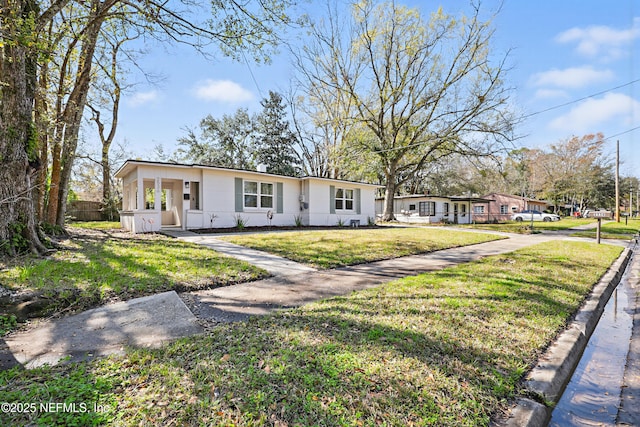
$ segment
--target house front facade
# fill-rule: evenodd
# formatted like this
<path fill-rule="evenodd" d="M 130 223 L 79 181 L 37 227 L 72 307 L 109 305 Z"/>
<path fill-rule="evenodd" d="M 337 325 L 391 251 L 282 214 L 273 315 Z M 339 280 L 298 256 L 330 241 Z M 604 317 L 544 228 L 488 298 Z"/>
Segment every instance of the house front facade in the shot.
<path fill-rule="evenodd" d="M 239 170 L 207 166 L 129 160 L 116 172 L 116 177 L 122 180 L 122 209 L 120 213 L 122 228 L 134 232 L 156 232 L 164 228 L 195 229 L 246 226 L 279 226 L 304 225 L 329 226 L 339 224 L 349 225 L 353 223 L 366 225 L 370 218 L 375 218 L 375 192 L 378 186 L 370 184 L 313 177 L 290 177 L 255 171 Z"/>
<path fill-rule="evenodd" d="M 491 193 L 481 197 L 491 201 L 488 203 L 475 203 L 473 206 L 473 220 L 477 222 L 487 222 L 506 221 L 510 220 L 513 213 L 520 212 L 526 209 L 543 211 L 550 205 L 545 201 L 518 196 L 500 193 Z"/>
<path fill-rule="evenodd" d="M 471 209 L 473 203 L 488 203 L 488 201 L 480 198 L 459 196 L 436 196 L 416 194 L 397 196 L 394 199 L 394 212 L 396 220 L 400 222 L 413 223 L 421 223 L 425 224 L 436 223 L 470 224 L 472 222 Z M 384 198 L 378 198 L 376 201 L 376 212 L 380 217 L 384 211 Z"/>

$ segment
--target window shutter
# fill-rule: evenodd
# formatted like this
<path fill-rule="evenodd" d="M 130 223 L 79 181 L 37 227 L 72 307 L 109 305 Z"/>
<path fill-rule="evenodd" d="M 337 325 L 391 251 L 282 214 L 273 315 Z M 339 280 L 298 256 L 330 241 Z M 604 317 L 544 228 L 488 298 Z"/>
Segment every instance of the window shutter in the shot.
<path fill-rule="evenodd" d="M 243 198 L 243 182 L 242 178 L 235 178 L 235 212 L 243 212 L 244 201 Z"/>
<path fill-rule="evenodd" d="M 336 213 L 335 206 L 335 186 L 331 185 L 329 188 L 330 192 L 330 214 L 334 214 Z"/>
<path fill-rule="evenodd" d="M 276 213 L 283 213 L 283 184 L 282 182 L 278 182 L 277 184 L 276 182 Z"/>
<path fill-rule="evenodd" d="M 355 200 L 354 200 L 356 212 L 356 214 L 361 214 L 361 189 L 357 188 L 359 189 L 355 189 L 354 196 Z"/>

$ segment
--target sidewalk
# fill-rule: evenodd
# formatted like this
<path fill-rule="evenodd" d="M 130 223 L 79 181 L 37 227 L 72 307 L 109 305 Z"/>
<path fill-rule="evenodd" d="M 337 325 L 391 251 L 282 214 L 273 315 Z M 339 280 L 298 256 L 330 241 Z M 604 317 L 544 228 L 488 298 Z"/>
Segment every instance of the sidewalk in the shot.
<path fill-rule="evenodd" d="M 199 234 L 191 232 L 183 232 L 179 235 L 174 236 L 180 240 L 199 244 L 208 247 L 216 251 L 250 263 L 266 270 L 271 274 L 275 276 L 287 276 L 316 271 L 316 269 L 272 254 L 244 247 L 222 240 L 213 235 Z M 165 233 L 171 235 L 171 233 Z"/>
<path fill-rule="evenodd" d="M 44 363 L 55 364 L 63 360 L 75 361 L 94 356 L 121 352 L 125 346 L 156 346 L 170 340 L 203 332 L 202 325 L 241 320 L 253 315 L 265 314 L 278 309 L 297 306 L 328 297 L 347 294 L 355 290 L 367 288 L 398 278 L 440 269 L 492 255 L 496 255 L 557 238 L 553 236 L 539 235 L 527 236 L 515 235 L 508 239 L 394 259 L 324 271 L 302 271 L 306 266 L 287 264 L 296 270 L 296 274 L 286 274 L 263 280 L 209 290 L 182 294 L 182 301 L 174 291 L 104 306 L 76 315 L 56 320 L 44 321 L 32 329 L 5 337 L 4 344 L 0 341 L 0 368 L 20 364 L 26 367 L 34 367 Z M 277 267 L 282 259 L 272 256 L 266 257 L 260 252 L 257 259 Z M 257 252 L 246 250 L 243 254 L 249 258 Z M 228 249 L 238 256 L 239 246 Z M 208 239 L 216 238 L 203 238 L 202 243 L 213 244 Z"/>
<path fill-rule="evenodd" d="M 443 250 L 427 254 L 410 256 L 329 270 L 310 272 L 295 275 L 279 276 L 229 287 L 194 292 L 185 298 L 187 304 L 197 317 L 206 322 L 227 322 L 241 320 L 253 315 L 261 315 L 277 309 L 300 306 L 320 299 L 347 294 L 351 292 L 376 286 L 395 279 L 442 269 L 488 256 L 506 253 L 542 242 L 557 239 L 553 236 L 543 235 L 526 236 L 514 235 L 508 239 Z"/>

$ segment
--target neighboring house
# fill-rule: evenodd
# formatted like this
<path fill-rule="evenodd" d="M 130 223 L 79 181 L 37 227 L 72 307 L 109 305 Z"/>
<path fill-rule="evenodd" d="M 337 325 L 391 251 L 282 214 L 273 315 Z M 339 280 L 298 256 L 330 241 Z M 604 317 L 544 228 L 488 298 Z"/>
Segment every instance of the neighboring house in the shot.
<path fill-rule="evenodd" d="M 489 203 L 473 204 L 473 220 L 476 222 L 485 222 L 506 221 L 510 220 L 513 213 L 529 209 L 543 211 L 549 206 L 549 202 L 524 197 L 500 193 L 490 193 L 481 197 L 490 201 Z"/>
<path fill-rule="evenodd" d="M 443 223 L 468 224 L 472 222 L 471 212 L 471 208 L 474 203 L 489 203 L 489 200 L 475 197 L 455 196 L 448 197 L 442 196 L 420 195 L 404 195 L 394 197 L 394 213 L 396 218 L 399 222 L 416 223 Z M 378 198 L 376 201 L 376 211 L 377 215 L 382 215 L 384 211 L 384 198 Z"/>
<path fill-rule="evenodd" d="M 375 218 L 375 193 L 379 185 L 312 177 L 300 178 L 276 175 L 263 172 L 231 169 L 208 166 L 129 160 L 116 173 L 116 178 L 122 179 L 123 199 L 120 215 L 123 228 L 133 232 L 143 232 L 158 231 L 162 228 L 192 229 L 234 227 L 241 221 L 247 226 L 276 226 L 307 225 L 366 224 L 370 218 Z"/>

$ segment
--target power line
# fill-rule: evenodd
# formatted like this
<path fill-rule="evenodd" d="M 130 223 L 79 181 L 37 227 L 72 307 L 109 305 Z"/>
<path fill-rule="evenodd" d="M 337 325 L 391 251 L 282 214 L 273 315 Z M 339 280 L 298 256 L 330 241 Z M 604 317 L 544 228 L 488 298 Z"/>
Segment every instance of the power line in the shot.
<path fill-rule="evenodd" d="M 640 126 L 635 126 L 637 127 L 632 128 L 616 134 L 614 135 L 612 135 L 603 139 L 605 141 L 622 135 L 633 132 L 633 131 L 638 130 L 640 129 Z"/>
<path fill-rule="evenodd" d="M 522 117 L 524 119 L 540 114 L 570 105 L 597 96 L 631 85 L 635 83 L 640 82 L 640 78 L 627 83 L 596 93 L 574 100 L 561 104 L 554 106 L 526 115 Z"/>

